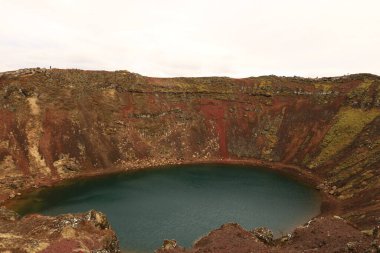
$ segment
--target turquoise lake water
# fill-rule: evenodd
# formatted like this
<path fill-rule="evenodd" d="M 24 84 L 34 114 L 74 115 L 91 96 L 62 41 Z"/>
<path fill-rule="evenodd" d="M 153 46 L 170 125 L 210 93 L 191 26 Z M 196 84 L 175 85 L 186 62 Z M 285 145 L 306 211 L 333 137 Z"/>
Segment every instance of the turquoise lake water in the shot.
<path fill-rule="evenodd" d="M 173 167 L 147 170 L 89 179 L 74 182 L 28 195 L 23 205 L 17 209 L 20 213 L 25 214 L 37 212 L 49 215 L 54 215 L 66 213 L 85 212 L 91 209 L 95 209 L 104 212 L 107 216 L 120 241 L 122 249 L 133 252 L 151 252 L 161 246 L 164 239 L 176 239 L 179 244 L 186 247 L 190 247 L 193 241 L 199 238 L 203 235 L 227 222 L 237 222 L 247 229 L 251 229 L 258 226 L 267 226 L 278 236 L 290 231 L 294 227 L 302 224 L 318 214 L 320 209 L 320 199 L 317 191 L 275 172 L 253 167 L 232 165 L 187 165 Z"/>

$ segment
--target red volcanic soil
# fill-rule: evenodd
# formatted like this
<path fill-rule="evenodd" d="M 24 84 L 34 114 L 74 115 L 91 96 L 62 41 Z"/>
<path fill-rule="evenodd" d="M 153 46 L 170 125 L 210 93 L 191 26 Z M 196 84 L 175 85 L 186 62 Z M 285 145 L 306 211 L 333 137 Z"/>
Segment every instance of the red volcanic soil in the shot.
<path fill-rule="evenodd" d="M 214 230 L 207 235 L 196 241 L 191 249 L 185 249 L 171 241 L 164 243 L 163 248 L 156 251 L 158 253 L 206 253 L 210 252 L 227 253 L 233 252 L 236 253 L 247 253 L 251 252 L 268 253 L 284 253 L 319 252 L 323 253 L 340 252 L 378 252 L 378 246 L 374 243 L 370 237 L 362 233 L 350 224 L 346 222 L 339 217 L 328 217 L 315 219 L 304 226 L 297 228 L 293 233 L 274 241 L 271 232 L 265 229 L 258 229 L 251 231 L 247 231 L 237 224 L 227 224 L 223 225 L 218 229 Z"/>

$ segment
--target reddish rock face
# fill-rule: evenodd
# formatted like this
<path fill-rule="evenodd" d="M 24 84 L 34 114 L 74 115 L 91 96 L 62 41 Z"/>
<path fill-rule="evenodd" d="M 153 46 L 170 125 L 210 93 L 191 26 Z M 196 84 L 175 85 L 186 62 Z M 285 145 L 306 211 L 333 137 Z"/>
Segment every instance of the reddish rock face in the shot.
<path fill-rule="evenodd" d="M 210 253 L 208 252 L 228 253 L 232 252 L 237 253 L 248 253 L 252 252 L 269 253 L 291 253 L 314 252 L 324 253 L 339 252 L 377 252 L 380 248 L 375 239 L 362 233 L 341 218 L 328 217 L 315 219 L 311 221 L 305 226 L 297 228 L 294 233 L 269 243 L 263 243 L 261 234 L 247 231 L 237 224 L 226 224 L 208 234 L 196 242 L 193 247 L 189 249 L 185 249 L 179 246 L 168 248 L 163 248 L 156 251 L 156 253 Z"/>
<path fill-rule="evenodd" d="M 334 211 L 363 229 L 371 229 L 378 224 L 380 215 L 380 77 L 364 74 L 332 78 L 310 79 L 277 77 L 273 76 L 239 79 L 217 77 L 203 78 L 151 78 L 124 71 L 111 72 L 99 71 L 28 69 L 0 74 L 0 200 L 4 201 L 34 187 L 53 184 L 64 179 L 153 166 L 197 162 L 234 162 L 261 165 L 276 169 L 317 186 L 340 207 L 332 211 L 331 201 L 325 201 L 322 207 L 323 214 Z"/>
<path fill-rule="evenodd" d="M 83 214 L 68 214 L 55 217 L 50 217 L 39 215 L 31 215 L 21 218 L 16 214 L 6 209 L 0 208 L 0 252 L 30 252 L 53 253 L 80 252 L 119 252 L 117 237 L 108 224 L 107 220 L 103 214 L 99 212 L 93 211 Z"/>

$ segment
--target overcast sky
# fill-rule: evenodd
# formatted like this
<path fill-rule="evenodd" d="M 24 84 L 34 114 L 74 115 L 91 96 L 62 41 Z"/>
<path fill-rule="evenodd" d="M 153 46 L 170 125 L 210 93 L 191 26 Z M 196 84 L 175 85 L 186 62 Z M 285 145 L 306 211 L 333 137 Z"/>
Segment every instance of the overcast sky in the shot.
<path fill-rule="evenodd" d="M 368 72 L 380 75 L 380 0 L 212 0 L 28 0 L 0 0 L 0 71 L 31 67 L 79 68 L 84 69 L 127 70 L 150 76 L 206 76 L 215 75 L 241 77 L 271 74 L 281 75 L 314 77 L 342 75 L 349 73 Z"/>

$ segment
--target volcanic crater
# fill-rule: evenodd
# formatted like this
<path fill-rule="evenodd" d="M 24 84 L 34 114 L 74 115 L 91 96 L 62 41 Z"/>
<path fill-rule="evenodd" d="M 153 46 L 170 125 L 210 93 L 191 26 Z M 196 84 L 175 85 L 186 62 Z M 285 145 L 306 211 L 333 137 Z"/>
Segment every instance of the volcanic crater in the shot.
<path fill-rule="evenodd" d="M 92 210 L 85 213 L 48 216 L 33 214 L 22 217 L 9 209 L 9 203 L 34 190 L 53 186 L 68 180 L 141 169 L 183 164 L 243 164 L 263 167 L 280 172 L 319 189 L 322 199 L 321 214 L 284 237 L 273 239 L 267 228 L 258 228 L 247 231 L 237 224 L 226 224 L 195 242 L 192 248 L 184 249 L 173 240 L 166 240 L 158 252 L 372 252 L 380 252 L 379 231 L 380 215 L 380 77 L 368 73 L 327 78 L 312 78 L 265 76 L 237 79 L 225 77 L 178 78 L 152 78 L 125 71 L 91 71 L 35 68 L 0 73 L 0 199 L 3 206 L 0 210 L 0 250 L 11 252 L 120 252 L 117 236 L 103 213 Z"/>

